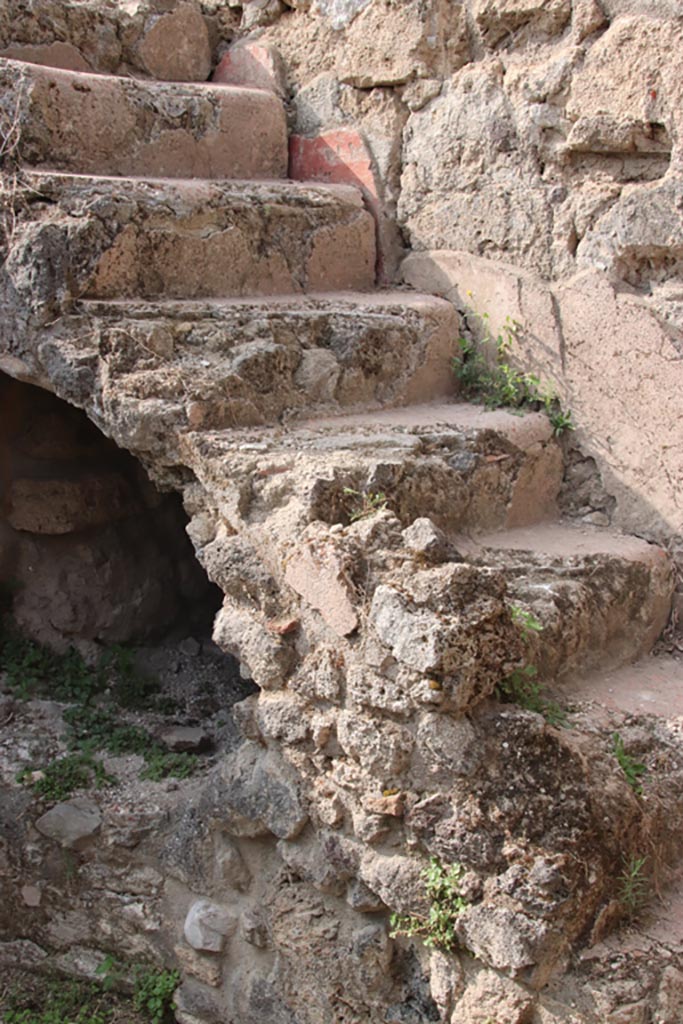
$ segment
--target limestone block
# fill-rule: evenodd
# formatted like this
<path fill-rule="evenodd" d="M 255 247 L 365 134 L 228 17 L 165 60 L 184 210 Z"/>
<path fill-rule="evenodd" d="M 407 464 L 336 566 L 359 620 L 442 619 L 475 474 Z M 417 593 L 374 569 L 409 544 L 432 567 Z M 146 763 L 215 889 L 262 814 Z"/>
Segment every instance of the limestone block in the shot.
<path fill-rule="evenodd" d="M 344 883 L 350 879 L 355 868 L 355 857 L 350 843 L 335 835 L 322 833 L 319 837 L 308 835 L 294 841 L 280 841 L 277 845 L 278 852 L 285 863 L 295 871 L 298 876 L 309 882 L 321 891 L 339 894 L 344 891 Z"/>
<path fill-rule="evenodd" d="M 204 729 L 200 727 L 182 726 L 176 726 L 163 732 L 160 737 L 163 744 L 170 750 L 178 752 L 203 751 L 209 748 L 212 742 L 210 734 Z"/>
<path fill-rule="evenodd" d="M 572 0 L 474 0 L 471 6 L 474 18 L 488 45 L 494 46 L 507 35 L 531 22 L 536 32 L 552 35 L 561 31 L 571 18 Z"/>
<path fill-rule="evenodd" d="M 608 19 L 599 0 L 574 0 L 572 16 L 572 31 L 578 42 L 582 41 L 593 33 L 608 25 Z"/>
<path fill-rule="evenodd" d="M 332 28 L 337 30 L 345 28 L 372 0 L 314 0 L 313 13 L 319 13 L 328 20 Z"/>
<path fill-rule="evenodd" d="M 375 893 L 363 882 L 359 879 L 354 879 L 348 886 L 346 894 L 346 900 L 353 909 L 361 913 L 376 913 L 382 910 L 384 906 L 383 902 L 379 896 Z"/>
<path fill-rule="evenodd" d="M 14 44 L 0 50 L 0 57 L 74 71 L 83 72 L 88 72 L 92 70 L 91 64 L 85 58 L 78 48 L 71 43 L 56 41 L 51 43 L 39 44 Z"/>
<path fill-rule="evenodd" d="M 302 542 L 288 558 L 284 580 L 314 609 L 319 611 L 326 623 L 340 636 L 347 636 L 355 631 L 359 622 L 355 604 L 355 596 L 346 572 L 344 558 L 336 549 L 332 538 L 319 537 Z"/>
<path fill-rule="evenodd" d="M 48 957 L 48 953 L 34 942 L 26 939 L 19 939 L 0 942 L 0 966 L 15 968 L 26 970 L 40 967 Z"/>
<path fill-rule="evenodd" d="M 243 939 L 251 945 L 261 949 L 266 948 L 268 943 L 268 934 L 267 927 L 262 917 L 257 911 L 251 910 L 245 910 L 240 917 L 240 933 Z"/>
<path fill-rule="evenodd" d="M 250 676 L 258 686 L 264 689 L 277 689 L 283 685 L 293 663 L 293 654 L 291 648 L 278 637 L 269 632 L 256 618 L 236 609 L 223 608 L 216 618 L 213 633 L 213 638 L 217 644 L 240 659 L 248 668 Z"/>
<path fill-rule="evenodd" d="M 181 3 L 168 13 L 163 14 L 154 20 L 139 44 L 138 51 L 141 62 L 150 75 L 159 80 L 183 82 L 207 81 L 211 67 L 211 51 L 207 25 L 198 6 L 193 3 Z"/>
<path fill-rule="evenodd" d="M 409 231 L 412 249 L 461 249 L 476 255 L 494 255 L 549 276 L 553 266 L 552 238 L 553 208 L 550 192 L 534 165 L 533 142 L 519 108 L 507 91 L 499 66 L 491 65 L 468 67 L 443 86 L 441 94 L 420 110 L 412 111 L 406 124 L 398 215 L 399 222 Z"/>
<path fill-rule="evenodd" d="M 444 533 L 427 517 L 419 517 L 407 528 L 402 533 L 403 541 L 408 549 L 431 560 L 438 561 L 443 559 L 447 552 L 447 543 Z"/>
<path fill-rule="evenodd" d="M 187 914 L 184 925 L 184 937 L 193 949 L 205 952 L 221 952 L 224 948 L 228 938 L 235 931 L 237 923 L 236 917 L 223 907 L 202 898 L 194 902 L 191 906 Z"/>
<path fill-rule="evenodd" d="M 411 774 L 414 784 L 426 787 L 445 785 L 456 776 L 472 774 L 481 763 L 482 753 L 474 726 L 466 717 L 457 718 L 433 712 L 426 712 L 420 716 Z"/>
<path fill-rule="evenodd" d="M 479 904 L 464 910 L 458 917 L 456 928 L 459 940 L 488 965 L 503 970 L 518 970 L 536 963 L 542 960 L 548 938 L 548 927 L 544 922 L 507 908 L 493 905 Z M 546 947 L 546 954 L 550 952 Z"/>
<path fill-rule="evenodd" d="M 77 848 L 83 845 L 100 830 L 102 819 L 98 806 L 88 798 L 82 797 L 55 805 L 35 822 L 35 826 L 41 834 L 58 842 L 66 848 Z"/>
<path fill-rule="evenodd" d="M 385 904 L 400 913 L 421 913 L 425 910 L 424 882 L 422 875 L 424 864 L 423 860 L 399 854 L 383 854 L 368 850 L 362 858 L 360 866 L 360 878 Z"/>
<path fill-rule="evenodd" d="M 527 1024 L 535 999 L 524 987 L 517 985 L 514 981 L 491 970 L 480 970 L 473 981 L 468 986 L 462 997 L 455 1002 L 454 1019 L 463 1024 L 477 1024 L 481 1020 L 503 1021 L 507 1024 Z"/>
<path fill-rule="evenodd" d="M 174 950 L 175 955 L 183 972 L 188 974 L 204 984 L 213 987 L 219 987 L 222 979 L 222 964 L 215 957 L 198 952 L 179 943 Z"/>
<path fill-rule="evenodd" d="M 410 731 L 405 727 L 387 720 L 345 710 L 337 718 L 337 733 L 340 744 L 345 751 L 360 762 L 365 770 L 388 782 L 395 775 L 401 772 L 409 759 L 413 743 Z"/>
<path fill-rule="evenodd" d="M 212 861 L 214 870 L 214 877 L 216 884 L 221 890 L 226 886 L 232 887 L 240 891 L 247 891 L 251 881 L 251 873 L 239 851 L 237 846 L 226 834 L 218 834 L 215 839 L 214 856 Z"/>

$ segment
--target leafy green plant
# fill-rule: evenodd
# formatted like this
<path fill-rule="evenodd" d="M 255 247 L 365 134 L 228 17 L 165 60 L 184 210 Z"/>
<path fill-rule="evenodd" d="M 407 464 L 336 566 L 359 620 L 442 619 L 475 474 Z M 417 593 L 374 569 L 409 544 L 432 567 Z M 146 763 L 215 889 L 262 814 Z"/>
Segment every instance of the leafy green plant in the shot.
<path fill-rule="evenodd" d="M 29 784 L 36 795 L 47 801 L 57 802 L 67 799 L 77 790 L 89 787 L 93 784 L 99 788 L 116 783 L 116 779 L 107 773 L 102 762 L 95 759 L 89 751 L 75 752 L 55 759 L 40 769 L 28 768 L 21 771 L 17 777 L 17 781 Z"/>
<path fill-rule="evenodd" d="M 541 714 L 552 726 L 563 726 L 567 724 L 566 714 L 559 704 L 543 695 L 543 688 L 537 679 L 537 668 L 530 664 L 517 668 L 497 685 L 496 694 L 499 700 L 504 703 L 514 703 L 523 708 Z M 523 639 L 528 642 L 533 636 L 543 632 L 543 625 L 531 612 L 514 603 L 509 605 L 512 620 L 521 630 Z"/>
<path fill-rule="evenodd" d="M 647 770 L 645 765 L 635 760 L 625 749 L 623 741 L 619 733 L 615 732 L 612 737 L 613 743 L 613 753 L 625 777 L 628 784 L 636 795 L 639 796 L 643 794 L 643 788 L 640 780 L 645 775 Z"/>
<path fill-rule="evenodd" d="M 411 937 L 420 937 L 427 946 L 448 950 L 456 949 L 458 942 L 455 929 L 458 915 L 469 905 L 459 891 L 466 870 L 457 862 L 445 868 L 438 858 L 432 857 L 429 865 L 422 873 L 425 883 L 426 892 L 431 901 L 428 916 L 391 914 L 391 936 L 405 935 Z"/>
<path fill-rule="evenodd" d="M 135 968 L 117 961 L 113 956 L 107 956 L 97 970 L 98 981 L 93 982 L 41 976 L 19 970 L 4 973 L 0 983 L 0 1019 L 5 1024 L 173 1024 L 172 996 L 180 980 L 178 971 L 151 968 L 140 965 Z M 131 995 L 131 981 L 134 987 Z"/>
<path fill-rule="evenodd" d="M 173 995 L 180 981 L 180 975 L 177 970 L 153 969 L 138 968 L 135 974 L 135 987 L 133 1000 L 135 1007 L 146 1015 L 152 1024 L 161 1024 L 172 1019 L 172 1005 Z"/>
<path fill-rule="evenodd" d="M 114 956 L 110 954 L 102 961 L 96 969 L 95 973 L 101 980 L 101 985 L 104 991 L 112 991 L 122 986 L 127 981 L 127 973 L 124 967 Z"/>
<path fill-rule="evenodd" d="M 76 705 L 65 710 L 63 716 L 68 728 L 67 738 L 72 748 L 105 750 L 114 756 L 131 753 L 144 755 L 149 749 L 152 741 L 148 732 L 134 725 L 121 725 L 113 713 L 102 708 L 86 707 Z"/>
<path fill-rule="evenodd" d="M 460 337 L 458 341 L 459 353 L 453 362 L 453 370 L 460 383 L 464 395 L 472 401 L 480 401 L 489 409 L 502 408 L 521 409 L 526 407 L 546 411 L 556 436 L 574 428 L 571 412 L 563 409 L 559 400 L 553 392 L 543 387 L 538 376 L 521 371 L 509 362 L 509 353 L 523 326 L 508 315 L 500 332 L 494 337 L 490 330 L 488 314 L 469 309 L 467 315 L 480 321 L 482 338 L 477 342 L 468 337 Z"/>
<path fill-rule="evenodd" d="M 543 696 L 543 688 L 537 679 L 537 668 L 531 664 L 516 669 L 497 685 L 497 695 L 499 700 L 504 703 L 513 703 L 527 710 L 541 714 L 549 724 L 557 727 L 566 725 L 567 717 L 565 712 L 558 703 Z"/>
<path fill-rule="evenodd" d="M 37 990 L 16 992 L 10 995 L 8 1009 L 2 1008 L 2 1019 L 5 1024 L 104 1024 L 112 1018 L 113 1008 L 98 987 L 90 984 L 78 982 L 67 982 L 61 979 L 50 981 L 45 987 L 39 986 Z"/>
<path fill-rule="evenodd" d="M 531 612 L 526 610 L 515 604 L 510 604 L 510 610 L 513 621 L 521 628 L 524 637 L 528 638 L 543 631 L 543 627 L 540 621 Z"/>
<path fill-rule="evenodd" d="M 618 894 L 618 898 L 629 918 L 633 918 L 637 916 L 649 899 L 649 882 L 645 873 L 645 866 L 647 862 L 647 856 L 638 857 L 634 855 L 628 860 L 620 877 L 620 882 Z"/>
<path fill-rule="evenodd" d="M 360 491 L 346 486 L 343 491 L 344 494 L 356 500 L 349 513 L 349 519 L 352 523 L 368 517 L 377 512 L 386 510 L 388 506 L 388 500 L 385 492 Z"/>
<path fill-rule="evenodd" d="M 0 635 L 0 670 L 5 671 L 8 686 L 16 695 L 25 699 L 34 696 L 43 696 L 60 701 L 76 701 L 87 704 L 101 689 L 102 684 L 97 672 L 88 667 L 78 652 L 71 647 L 65 654 L 59 654 L 36 642 L 24 637 L 5 624 Z"/>
<path fill-rule="evenodd" d="M 165 778 L 170 777 L 185 779 L 192 775 L 197 769 L 200 761 L 196 755 L 184 752 L 176 753 L 169 752 L 160 747 L 155 747 L 146 756 L 146 765 L 140 773 L 140 778 L 152 781 L 160 781 Z"/>

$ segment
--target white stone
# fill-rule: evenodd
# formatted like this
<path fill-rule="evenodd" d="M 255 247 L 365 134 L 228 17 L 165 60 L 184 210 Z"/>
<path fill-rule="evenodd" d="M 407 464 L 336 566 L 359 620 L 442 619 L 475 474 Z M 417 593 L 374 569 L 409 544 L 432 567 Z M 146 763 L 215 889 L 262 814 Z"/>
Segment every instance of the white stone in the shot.
<path fill-rule="evenodd" d="M 201 899 L 192 904 L 185 920 L 184 929 L 185 940 L 196 950 L 207 952 L 221 952 L 224 948 L 228 937 L 234 932 L 236 925 L 236 918 L 224 908 L 208 900 Z"/>

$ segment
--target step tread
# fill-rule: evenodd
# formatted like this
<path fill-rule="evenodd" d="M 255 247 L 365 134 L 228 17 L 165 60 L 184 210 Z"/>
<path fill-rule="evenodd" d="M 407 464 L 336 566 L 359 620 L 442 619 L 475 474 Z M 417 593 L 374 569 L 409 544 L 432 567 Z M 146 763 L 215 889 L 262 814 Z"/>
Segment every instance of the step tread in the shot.
<path fill-rule="evenodd" d="M 355 186 L 312 182 L 301 182 L 275 178 L 257 179 L 231 179 L 219 180 L 191 177 L 165 177 L 77 173 L 25 167 L 22 173 L 33 182 L 33 188 L 60 188 L 77 192 L 86 187 L 120 196 L 122 183 L 133 191 L 124 197 L 143 200 L 160 192 L 174 194 L 203 203 L 212 197 L 221 198 L 232 197 L 248 202 L 256 200 L 263 202 L 288 200 L 318 205 L 328 204 L 364 209 L 362 195 Z"/>
<path fill-rule="evenodd" d="M 683 659 L 667 655 L 654 655 L 616 669 L 566 677 L 562 685 L 562 694 L 572 700 L 596 702 L 611 710 L 634 715 L 650 714 L 667 719 L 683 718 Z"/>
<path fill-rule="evenodd" d="M 102 83 L 122 84 L 145 91 L 169 93 L 191 93 L 214 92 L 219 95 L 240 94 L 256 94 L 270 97 L 269 102 L 278 103 L 276 95 L 266 90 L 241 85 L 219 84 L 211 82 L 179 82 L 112 74 L 105 72 L 90 71 L 61 68 L 17 58 L 0 56 L 0 66 L 14 66 L 24 74 L 39 77 L 51 77 L 83 84 L 90 83 L 96 86 Z"/>
<path fill-rule="evenodd" d="M 459 401 L 436 401 L 395 408 L 314 419 L 302 422 L 301 429 L 312 431 L 329 431 L 340 430 L 356 432 L 374 431 L 404 433 L 408 431 L 419 434 L 438 428 L 459 431 L 493 431 L 502 435 L 518 447 L 525 449 L 534 444 L 551 440 L 554 431 L 545 413 L 535 411 L 513 412 L 503 409 L 489 410 L 485 406 Z"/>
<path fill-rule="evenodd" d="M 374 311 L 400 313 L 402 309 L 421 311 L 452 312 L 452 304 L 439 297 L 407 290 L 396 289 L 389 291 L 357 292 L 316 292 L 302 295 L 243 296 L 194 300 L 173 299 L 148 301 L 122 299 L 100 300 L 81 300 L 77 307 L 80 311 L 96 317 L 124 317 L 131 320 L 160 318 L 209 319 L 229 318 L 235 314 L 254 309 L 260 315 L 288 315 L 331 312 L 352 317 L 357 312 L 370 314 Z"/>
<path fill-rule="evenodd" d="M 286 118 L 281 100 L 268 91 L 203 83 L 172 83 L 50 68 L 42 65 L 0 58 L 0 88 L 16 110 L 21 124 L 19 155 L 25 165 L 88 173 L 188 176 L 215 179 L 243 177 L 284 177 L 287 171 L 288 153 Z"/>
<path fill-rule="evenodd" d="M 220 301 L 132 302 L 80 301 L 62 327 L 72 335 L 95 331 L 111 354 L 110 369 L 117 374 L 122 394 L 154 393 L 182 403 L 191 425 L 215 430 L 225 426 L 274 423 L 295 417 L 401 404 L 453 394 L 457 385 L 452 369 L 460 320 L 451 304 L 432 297 L 403 292 L 367 293 L 353 292 Z"/>
<path fill-rule="evenodd" d="M 520 415 L 502 409 L 488 410 L 483 406 L 457 400 L 440 400 L 388 408 L 352 412 L 301 420 L 274 434 L 271 428 L 244 428 L 211 434 L 215 444 L 224 442 L 231 447 L 267 441 L 268 447 L 314 451 L 363 446 L 394 447 L 407 451 L 419 447 L 421 437 L 436 432 L 447 434 L 497 434 L 523 451 L 552 440 L 553 428 L 543 412 L 526 411 Z"/>
<path fill-rule="evenodd" d="M 563 558 L 603 555 L 651 564 L 665 563 L 668 557 L 662 548 L 641 538 L 606 528 L 596 527 L 564 520 L 500 531 L 477 533 L 474 537 L 462 538 L 461 548 L 471 554 L 486 550 L 529 552 Z"/>

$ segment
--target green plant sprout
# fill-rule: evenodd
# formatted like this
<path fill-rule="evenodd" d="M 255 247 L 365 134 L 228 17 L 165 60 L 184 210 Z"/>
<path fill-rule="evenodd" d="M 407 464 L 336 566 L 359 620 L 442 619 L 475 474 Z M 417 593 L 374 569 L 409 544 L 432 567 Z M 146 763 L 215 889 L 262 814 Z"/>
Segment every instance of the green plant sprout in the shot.
<path fill-rule="evenodd" d="M 533 635 L 543 631 L 543 625 L 531 612 L 526 610 L 515 604 L 510 604 L 510 610 L 513 621 L 522 631 L 524 638 L 527 639 Z"/>
<path fill-rule="evenodd" d="M 531 664 L 516 669 L 498 684 L 496 691 L 498 699 L 504 703 L 513 703 L 526 710 L 541 714 L 550 725 L 557 727 L 566 726 L 567 722 L 567 714 L 558 703 L 543 696 L 543 688 L 537 679 L 537 668 Z"/>
<path fill-rule="evenodd" d="M 634 855 L 628 860 L 620 877 L 620 883 L 618 897 L 628 917 L 632 919 L 638 915 L 648 901 L 649 895 L 649 883 L 644 871 L 647 860 L 646 856 L 638 857 Z"/>
<path fill-rule="evenodd" d="M 346 486 L 343 490 L 344 494 L 353 498 L 356 500 L 349 514 L 349 521 L 352 523 L 361 520 L 370 516 L 377 512 L 385 511 L 388 506 L 388 499 L 385 493 L 381 492 L 363 492 Z"/>
<path fill-rule="evenodd" d="M 552 391 L 543 387 L 538 376 L 519 370 L 508 361 L 508 354 L 523 327 L 519 322 L 507 316 L 500 332 L 495 338 L 492 334 L 489 325 L 489 316 L 468 308 L 467 316 L 479 320 L 483 328 L 483 337 L 476 343 L 472 338 L 462 337 L 458 338 L 459 355 L 453 359 L 453 370 L 461 385 L 464 395 L 472 401 L 481 401 L 488 409 L 507 408 L 518 410 L 525 408 L 542 409 L 547 414 L 556 436 L 574 428 L 571 412 L 563 409 L 557 395 Z"/>
<path fill-rule="evenodd" d="M 391 937 L 402 935 L 421 938 L 426 946 L 439 948 L 448 951 L 455 949 L 458 943 L 455 929 L 458 915 L 467 908 L 468 903 L 460 893 L 460 888 L 465 871 L 461 864 L 455 863 L 445 868 L 438 858 L 432 857 L 428 867 L 422 872 L 426 893 L 431 902 L 427 918 L 414 915 L 391 914 Z"/>
<path fill-rule="evenodd" d="M 637 796 L 641 796 L 643 792 L 643 787 L 640 780 L 645 775 L 647 770 L 645 765 L 637 761 L 630 755 L 626 752 L 623 741 L 619 733 L 615 732 L 612 737 L 613 743 L 613 753 L 625 777 L 628 784 Z"/>
<path fill-rule="evenodd" d="M 537 679 L 537 668 L 533 665 L 529 664 L 517 668 L 498 684 L 495 694 L 502 703 L 514 703 L 525 709 L 541 714 L 549 724 L 558 727 L 567 725 L 567 715 L 558 703 L 544 696 L 542 686 Z M 532 637 L 543 631 L 543 625 L 531 612 L 512 602 L 509 607 L 512 619 L 521 631 L 523 639 L 528 643 Z"/>

